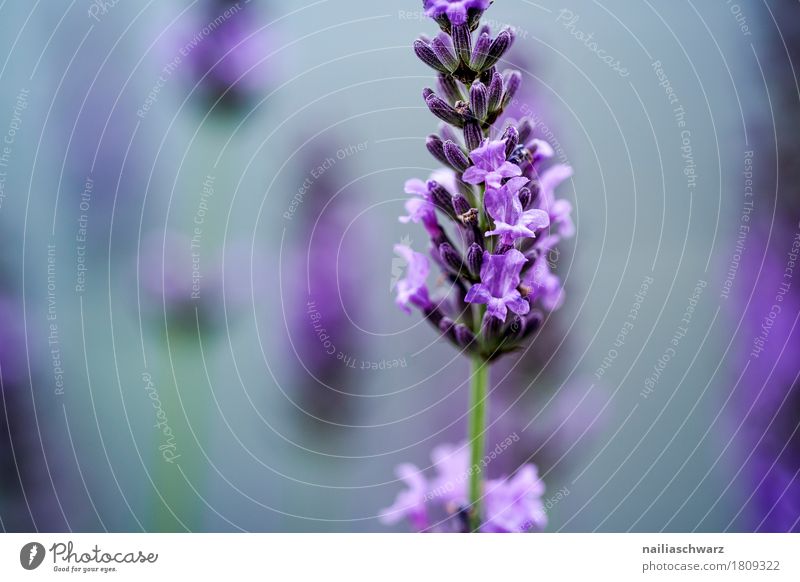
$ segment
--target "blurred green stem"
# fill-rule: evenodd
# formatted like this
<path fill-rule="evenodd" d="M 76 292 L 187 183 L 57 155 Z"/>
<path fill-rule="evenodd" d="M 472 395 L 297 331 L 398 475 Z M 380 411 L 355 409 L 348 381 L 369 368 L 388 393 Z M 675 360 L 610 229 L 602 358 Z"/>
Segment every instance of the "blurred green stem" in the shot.
<path fill-rule="evenodd" d="M 472 370 L 469 420 L 469 436 L 471 451 L 471 455 L 469 491 L 469 519 L 470 531 L 477 532 L 481 523 L 481 516 L 482 476 L 479 467 L 484 454 L 488 396 L 489 372 L 489 364 L 479 355 L 474 355 L 472 361 Z"/>

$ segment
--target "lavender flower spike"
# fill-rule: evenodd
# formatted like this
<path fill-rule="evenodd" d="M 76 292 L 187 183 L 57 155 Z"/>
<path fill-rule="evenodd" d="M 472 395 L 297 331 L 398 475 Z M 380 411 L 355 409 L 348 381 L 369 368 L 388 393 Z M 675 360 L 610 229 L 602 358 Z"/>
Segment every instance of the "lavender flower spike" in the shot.
<path fill-rule="evenodd" d="M 481 269 L 481 282 L 471 287 L 465 299 L 467 303 L 488 304 L 487 315 L 505 321 L 508 309 L 519 315 L 526 315 L 530 310 L 530 305 L 521 295 L 517 288 L 520 283 L 520 274 L 522 267 L 527 261 L 523 254 L 514 248 L 501 255 L 495 255 L 485 252 Z"/>
<path fill-rule="evenodd" d="M 438 82 L 446 101 L 427 88 L 422 94 L 430 111 L 444 123 L 437 134 L 427 137 L 426 148 L 445 168 L 426 182 L 415 180 L 406 181 L 406 192 L 415 195 L 406 205 L 409 214 L 400 221 L 422 223 L 431 238 L 430 253 L 450 294 L 436 306 L 431 303 L 426 284 L 430 266 L 427 258 L 402 245 L 394 250 L 409 262 L 408 274 L 397 284 L 397 304 L 408 313 L 410 304 L 420 308 L 442 339 L 452 344 L 472 361 L 468 443 L 456 450 L 440 446 L 433 453 L 439 476 L 430 482 L 413 466 L 401 464 L 398 475 L 410 486 L 383 515 L 384 522 L 394 523 L 400 515 L 409 518 L 416 530 L 440 529 L 439 524 L 456 522 L 449 530 L 499 532 L 538 530 L 546 523 L 540 500 L 543 487 L 533 466 L 521 467 L 514 477 L 486 481 L 479 466 L 484 457 L 490 364 L 516 349 L 541 327 L 542 309 L 554 310 L 565 300 L 560 280 L 551 270 L 546 258 L 556 243 L 574 233 L 570 202 L 555 199 L 555 188 L 573 172 L 564 165 L 542 168 L 554 154 L 550 146 L 534 137 L 534 127 L 528 119 L 510 122 L 502 116 L 522 81 L 521 73 L 510 71 L 500 74 L 494 65 L 513 41 L 513 32 L 507 27 L 492 42 L 486 27 L 481 28 L 479 19 L 491 0 L 424 0 L 425 11 L 441 28 L 433 47 L 423 38 L 414 46 L 428 48 L 422 59 L 439 71 Z M 502 139 L 492 139 L 493 128 L 502 128 Z M 439 219 L 449 222 L 449 228 L 439 224 Z M 555 224 L 558 233 L 547 232 Z"/>
<path fill-rule="evenodd" d="M 518 166 L 506 160 L 506 140 L 497 140 L 493 141 L 485 140 L 481 146 L 470 153 L 470 158 L 475 165 L 469 168 L 464 172 L 463 179 L 466 183 L 475 184 L 486 183 L 487 187 L 496 188 L 500 187 L 502 179 L 520 176 L 522 172 Z"/>

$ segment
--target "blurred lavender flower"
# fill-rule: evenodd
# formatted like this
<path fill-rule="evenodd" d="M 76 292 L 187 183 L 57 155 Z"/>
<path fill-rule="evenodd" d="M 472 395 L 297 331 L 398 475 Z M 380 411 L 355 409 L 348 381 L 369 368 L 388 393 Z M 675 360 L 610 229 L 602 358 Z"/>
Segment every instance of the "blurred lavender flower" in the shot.
<path fill-rule="evenodd" d="M 418 532 L 433 531 L 450 531 L 463 532 L 468 530 L 468 524 L 465 518 L 468 504 L 468 484 L 470 473 L 483 471 L 481 466 L 470 466 L 469 448 L 465 442 L 457 446 L 441 445 L 434 449 L 431 456 L 436 473 L 432 479 L 427 479 L 415 465 L 408 463 L 398 466 L 397 475 L 409 488 L 398 494 L 394 504 L 381 512 L 381 520 L 388 525 L 392 525 L 406 518 Z M 486 510 L 484 522 L 480 526 L 480 531 L 487 533 L 510 533 L 542 530 L 547 522 L 542 501 L 544 486 L 534 465 L 525 465 L 512 477 L 485 481 L 484 492 Z"/>
<path fill-rule="evenodd" d="M 200 94 L 211 104 L 219 103 L 228 110 L 235 109 L 263 96 L 268 85 L 274 81 L 274 62 L 264 60 L 276 46 L 271 29 L 261 30 L 257 4 L 237 0 L 207 0 L 200 16 L 196 16 L 191 25 L 180 37 L 183 44 L 179 50 L 180 54 L 186 54 L 190 82 L 199 84 Z"/>
<path fill-rule="evenodd" d="M 752 483 L 744 489 L 753 495 L 753 526 L 759 531 L 781 532 L 800 531 L 800 407 L 800 384 L 797 380 L 800 366 L 794 356 L 800 348 L 800 331 L 795 327 L 796 316 L 800 311 L 800 295 L 793 288 L 781 296 L 780 311 L 768 324 L 764 321 L 772 309 L 776 291 L 784 281 L 787 257 L 784 249 L 778 250 L 774 243 L 766 248 L 757 244 L 743 254 L 740 271 L 743 281 L 739 292 L 733 295 L 736 316 L 742 318 L 741 338 L 746 338 L 739 344 L 739 362 L 749 362 L 740 382 L 744 393 L 739 396 L 742 419 L 735 422 L 744 424 L 739 446 L 749 459 L 746 465 Z M 781 225 L 775 225 L 772 230 L 775 243 L 792 242 L 794 233 Z M 752 356 L 754 338 L 760 338 L 766 324 L 769 328 L 768 338 L 757 357 Z M 759 242 L 767 240 L 766 230 L 759 226 L 752 230 L 750 236 Z M 765 302 L 760 298 L 770 298 Z"/>
<path fill-rule="evenodd" d="M 328 422 L 348 422 L 360 400 L 351 394 L 358 393 L 362 375 L 356 373 L 356 359 L 362 355 L 361 335 L 349 317 L 358 317 L 361 304 L 358 279 L 351 269 L 341 267 L 349 262 L 349 248 L 342 242 L 354 214 L 353 203 L 359 192 L 352 187 L 344 188 L 348 181 L 341 174 L 342 164 L 311 176 L 303 204 L 298 209 L 294 223 L 298 227 L 291 245 L 293 259 L 287 272 L 290 281 L 287 299 L 291 316 L 289 328 L 291 348 L 310 378 L 295 382 L 295 390 L 290 396 L 301 409 L 316 419 Z M 339 147 L 331 141 L 316 139 L 311 149 L 302 157 L 304 173 L 317 167 Z"/>
<path fill-rule="evenodd" d="M 748 363 L 740 380 L 739 409 L 734 422 L 745 430 L 739 447 L 750 459 L 745 466 L 749 481 L 744 491 L 751 495 L 748 530 L 774 532 L 800 532 L 800 384 L 797 380 L 800 368 L 797 356 L 800 351 L 800 330 L 795 324 L 800 308 L 800 288 L 797 284 L 797 268 L 786 276 L 790 261 L 796 261 L 800 205 L 795 189 L 800 177 L 800 143 L 797 138 L 800 127 L 800 106 L 791 64 L 800 58 L 800 21 L 797 17 L 797 4 L 790 0 L 780 0 L 770 6 L 783 34 L 774 36 L 773 54 L 767 73 L 780 79 L 778 98 L 780 124 L 766 129 L 777 132 L 778 184 L 760 184 L 761 192 L 776 190 L 777 211 L 767 204 L 763 206 L 764 215 L 758 216 L 758 201 L 731 295 L 731 318 L 742 323 L 738 343 L 739 362 Z M 752 356 L 754 338 L 759 338 L 768 324 L 770 333 L 757 358 Z M 767 323 L 765 319 L 773 309 L 777 291 L 782 290 L 778 314 Z M 763 175 L 769 175 L 775 162 L 772 157 L 763 157 Z M 763 145 L 763 151 L 769 151 L 773 146 L 771 140 Z"/>

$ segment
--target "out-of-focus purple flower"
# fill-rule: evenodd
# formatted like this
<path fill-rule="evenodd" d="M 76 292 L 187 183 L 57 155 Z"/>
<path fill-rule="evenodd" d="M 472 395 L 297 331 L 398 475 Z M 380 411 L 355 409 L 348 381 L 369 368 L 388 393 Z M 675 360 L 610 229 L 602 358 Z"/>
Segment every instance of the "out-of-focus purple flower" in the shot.
<path fill-rule="evenodd" d="M 422 473 L 415 465 L 408 463 L 403 463 L 396 468 L 396 474 L 409 488 L 399 493 L 393 505 L 385 509 L 381 513 L 382 521 L 388 525 L 393 525 L 406 517 L 417 531 L 424 531 L 429 526 L 426 504 L 428 492 L 428 483 Z"/>
<path fill-rule="evenodd" d="M 411 179 L 406 182 L 404 191 L 408 194 L 413 194 L 417 196 L 408 200 L 405 205 L 408 215 L 399 217 L 400 222 L 405 223 L 422 223 L 427 233 L 433 238 L 437 238 L 441 233 L 441 228 L 437 219 L 434 205 L 431 199 L 430 191 L 427 184 L 418 179 Z"/>
<path fill-rule="evenodd" d="M 469 303 L 487 304 L 487 315 L 505 321 L 508 309 L 519 315 L 526 315 L 530 309 L 530 304 L 521 295 L 518 289 L 522 267 L 527 261 L 523 254 L 515 249 L 511 249 L 504 254 L 497 255 L 484 252 L 480 276 L 481 282 L 472 286 L 466 296 L 465 301 Z"/>
<path fill-rule="evenodd" d="M 0 378 L 5 389 L 12 389 L 25 380 L 25 366 L 26 356 L 24 352 L 25 340 L 21 306 L 7 298 L 0 296 Z"/>
<path fill-rule="evenodd" d="M 459 25 L 466 22 L 469 10 L 483 11 L 487 9 L 491 0 L 424 0 L 424 8 L 427 16 L 433 18 L 438 18 L 445 14 L 453 25 Z"/>
<path fill-rule="evenodd" d="M 483 144 L 470 153 L 470 158 L 474 164 L 463 173 L 463 181 L 470 184 L 479 184 L 485 182 L 488 188 L 499 188 L 503 178 L 510 178 L 519 176 L 523 173 L 518 166 L 506 160 L 506 140 L 485 140 Z"/>
<path fill-rule="evenodd" d="M 528 178 L 512 178 L 497 189 L 487 189 L 485 196 L 485 203 L 487 211 L 495 223 L 495 228 L 485 233 L 485 236 L 499 235 L 499 243 L 511 246 L 518 238 L 535 238 L 536 231 L 549 227 L 550 221 L 548 213 L 539 209 L 524 210 L 519 195 L 520 189 L 528 182 Z"/>
<path fill-rule="evenodd" d="M 427 279 L 429 272 L 429 263 L 426 256 L 411 249 L 405 245 L 398 244 L 394 246 L 395 253 L 405 260 L 407 264 L 406 276 L 397 282 L 396 287 L 397 294 L 396 303 L 405 313 L 412 313 L 408 304 L 412 304 L 425 311 L 432 306 L 428 293 L 427 284 Z"/>
<path fill-rule="evenodd" d="M 397 469 L 398 476 L 409 488 L 400 492 L 392 505 L 381 512 L 381 520 L 387 524 L 394 524 L 406 517 L 416 531 L 463 531 L 466 526 L 463 518 L 468 505 L 468 484 L 471 474 L 483 470 L 480 466 L 469 467 L 469 448 L 463 443 L 459 445 L 441 445 L 436 447 L 431 456 L 435 472 L 432 478 L 426 479 L 422 471 L 412 464 L 402 464 Z M 547 522 L 542 499 L 545 488 L 534 465 L 529 464 L 520 468 L 515 476 L 483 481 L 483 501 L 485 505 L 485 517 L 480 527 L 480 532 L 493 533 L 508 533 L 534 531 L 542 531 Z"/>
<path fill-rule="evenodd" d="M 552 225 L 558 225 L 558 234 L 562 237 L 570 237 L 574 235 L 575 228 L 571 218 L 572 205 L 568 200 L 555 198 L 555 190 L 562 182 L 572 176 L 573 172 L 572 167 L 562 164 L 557 164 L 543 171 L 540 178 L 540 200 L 539 207 L 549 213 Z"/>
<path fill-rule="evenodd" d="M 552 273 L 548 262 L 546 253 L 542 253 L 537 257 L 525 276 L 524 285 L 530 289 L 528 298 L 532 302 L 539 300 L 543 307 L 549 311 L 553 311 L 559 308 L 563 302 L 563 291 L 560 278 Z"/>
<path fill-rule="evenodd" d="M 180 37 L 183 43 L 178 52 L 184 56 L 193 81 L 199 83 L 199 90 L 210 100 L 229 106 L 237 106 L 264 92 L 275 67 L 274 62 L 263 62 L 274 47 L 269 35 L 274 34 L 271 29 L 259 31 L 256 6 L 229 0 L 207 0 L 205 8 Z"/>
<path fill-rule="evenodd" d="M 487 485 L 485 494 L 486 498 L 486 511 L 487 519 L 481 530 L 490 533 L 524 532 L 529 530 L 540 531 L 546 526 L 547 520 L 541 498 L 545 490 L 544 484 L 539 478 L 537 469 L 533 464 L 524 465 L 512 478 L 505 480 L 490 481 Z"/>

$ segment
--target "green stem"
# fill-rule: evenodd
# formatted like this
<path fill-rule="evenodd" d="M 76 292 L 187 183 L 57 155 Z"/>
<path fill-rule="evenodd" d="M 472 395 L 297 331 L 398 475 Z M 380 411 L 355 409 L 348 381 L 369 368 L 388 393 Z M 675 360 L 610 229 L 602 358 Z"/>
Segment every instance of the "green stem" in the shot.
<path fill-rule="evenodd" d="M 470 480 L 469 484 L 470 524 L 470 531 L 477 532 L 481 523 L 482 476 L 479 467 L 484 455 L 488 397 L 489 371 L 489 365 L 481 356 L 477 355 L 472 358 L 472 369 L 469 423 L 469 436 L 471 451 Z"/>

